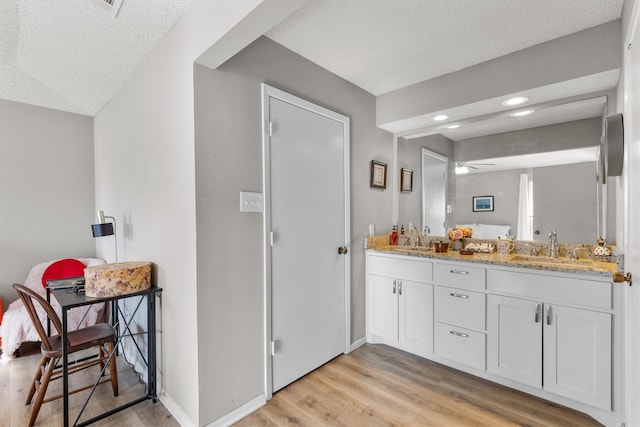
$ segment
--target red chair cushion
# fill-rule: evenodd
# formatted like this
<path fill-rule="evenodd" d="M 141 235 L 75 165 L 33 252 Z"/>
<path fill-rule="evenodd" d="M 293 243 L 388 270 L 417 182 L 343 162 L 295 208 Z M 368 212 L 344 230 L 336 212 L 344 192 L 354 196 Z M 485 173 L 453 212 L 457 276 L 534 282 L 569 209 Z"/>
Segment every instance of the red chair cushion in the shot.
<path fill-rule="evenodd" d="M 82 276 L 84 275 L 84 270 L 86 266 L 80 261 L 76 259 L 62 259 L 51 264 L 44 272 L 42 276 L 42 284 L 46 289 L 46 282 L 49 280 L 61 279 L 66 278 Z"/>

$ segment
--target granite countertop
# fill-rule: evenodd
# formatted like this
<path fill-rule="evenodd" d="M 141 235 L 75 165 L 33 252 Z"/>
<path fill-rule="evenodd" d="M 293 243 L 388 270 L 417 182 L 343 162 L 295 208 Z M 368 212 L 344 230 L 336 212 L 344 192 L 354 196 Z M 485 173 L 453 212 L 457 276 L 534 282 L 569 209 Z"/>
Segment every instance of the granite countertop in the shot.
<path fill-rule="evenodd" d="M 503 255 L 496 253 L 474 253 L 470 255 L 464 255 L 452 250 L 442 253 L 435 252 L 432 248 L 428 250 L 424 247 L 414 248 L 407 246 L 399 246 L 384 245 L 366 249 L 372 252 L 389 253 L 428 258 L 496 265 L 534 269 L 539 270 L 572 273 L 613 278 L 613 274 L 619 270 L 617 264 L 612 262 L 606 262 L 590 259 L 581 259 L 577 260 L 563 257 L 552 259 L 545 256 L 533 256 L 514 253 Z"/>

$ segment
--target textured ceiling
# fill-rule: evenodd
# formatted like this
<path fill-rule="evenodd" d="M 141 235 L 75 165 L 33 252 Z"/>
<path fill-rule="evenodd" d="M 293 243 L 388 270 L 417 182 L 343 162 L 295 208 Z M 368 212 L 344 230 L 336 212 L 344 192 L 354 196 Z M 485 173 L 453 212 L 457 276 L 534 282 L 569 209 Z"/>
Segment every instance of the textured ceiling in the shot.
<path fill-rule="evenodd" d="M 267 34 L 271 38 L 325 68 L 374 94 L 379 94 L 445 74 L 593 26 L 620 18 L 624 0 L 313 0 Z M 151 51 L 156 43 L 168 32 L 190 4 L 191 0 L 124 0 L 116 18 L 98 4 L 103 0 L 0 0 L 0 98 L 94 116 L 119 89 L 123 82 Z"/>
<path fill-rule="evenodd" d="M 169 31 L 192 0 L 123 0 L 117 17 L 100 5 L 100 0 L 74 0 L 54 1 L 32 0 L 0 0 L 0 98 L 93 116 L 103 107 L 118 90 L 123 82 L 151 51 L 156 43 Z"/>
<path fill-rule="evenodd" d="M 455 71 L 622 17 L 623 0 L 406 0 L 314 0 L 267 34 L 270 38 L 362 88 L 376 95 Z"/>

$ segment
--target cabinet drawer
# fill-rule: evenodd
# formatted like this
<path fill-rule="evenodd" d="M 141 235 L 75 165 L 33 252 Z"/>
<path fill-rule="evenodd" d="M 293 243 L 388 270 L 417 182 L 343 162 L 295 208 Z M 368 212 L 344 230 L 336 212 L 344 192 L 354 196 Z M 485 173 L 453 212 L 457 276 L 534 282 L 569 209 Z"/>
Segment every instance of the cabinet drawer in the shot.
<path fill-rule="evenodd" d="M 472 331 L 467 329 L 436 322 L 435 327 L 435 354 L 460 363 L 462 363 L 485 371 L 485 359 L 486 337 L 484 333 Z"/>
<path fill-rule="evenodd" d="M 367 263 L 368 274 L 372 274 L 422 282 L 432 282 L 433 274 L 433 263 L 419 259 L 404 259 L 395 257 L 373 256 L 370 255 Z"/>
<path fill-rule="evenodd" d="M 436 284 L 449 285 L 459 288 L 469 289 L 484 290 L 485 288 L 485 268 L 469 267 L 465 265 L 447 264 L 436 264 L 435 266 L 434 279 Z"/>
<path fill-rule="evenodd" d="M 488 278 L 488 289 L 493 292 L 497 292 L 534 299 L 539 301 L 587 306 L 604 309 L 612 309 L 612 288 L 611 283 L 595 281 L 587 279 L 536 274 L 497 270 L 489 270 L 487 274 Z"/>
<path fill-rule="evenodd" d="M 485 294 L 483 293 L 440 286 L 436 286 L 435 295 L 435 320 L 446 323 L 476 330 L 485 330 L 486 324 Z"/>

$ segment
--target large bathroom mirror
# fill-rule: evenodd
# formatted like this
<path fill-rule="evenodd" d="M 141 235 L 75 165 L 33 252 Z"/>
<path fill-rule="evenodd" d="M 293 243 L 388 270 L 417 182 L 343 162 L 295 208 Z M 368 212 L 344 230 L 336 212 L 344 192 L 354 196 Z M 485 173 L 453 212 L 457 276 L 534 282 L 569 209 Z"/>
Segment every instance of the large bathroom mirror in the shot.
<path fill-rule="evenodd" d="M 432 154 L 449 159 L 445 184 L 446 202 L 444 206 L 445 228 L 465 224 L 481 224 L 496 227 L 485 227 L 486 237 L 478 230 L 475 237 L 494 238 L 494 234 L 503 235 L 508 226 L 507 235 L 524 240 L 547 241 L 550 229 L 557 229 L 559 241 L 594 244 L 600 236 L 613 238 L 615 229 L 614 218 L 607 218 L 607 210 L 612 211 L 615 204 L 615 192 L 607 190 L 604 178 L 601 154 L 602 128 L 602 116 L 456 140 L 438 134 L 397 139 L 397 167 L 419 170 L 427 155 Z M 415 179 L 414 192 L 398 194 L 398 224 L 425 224 L 425 214 L 434 204 L 422 187 L 434 182 L 433 172 L 422 173 L 422 179 Z M 491 197 L 491 208 L 479 208 L 472 203 L 476 197 Z"/>

